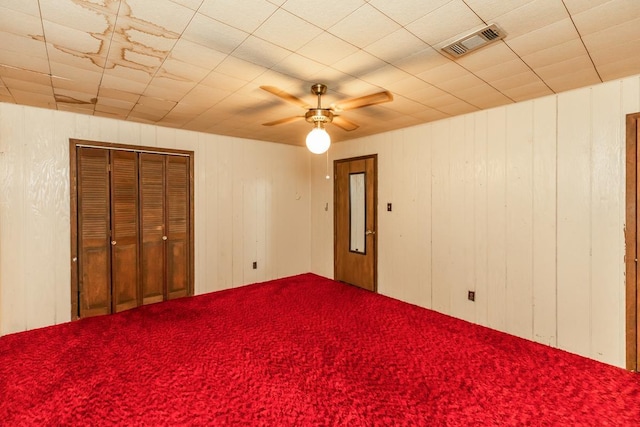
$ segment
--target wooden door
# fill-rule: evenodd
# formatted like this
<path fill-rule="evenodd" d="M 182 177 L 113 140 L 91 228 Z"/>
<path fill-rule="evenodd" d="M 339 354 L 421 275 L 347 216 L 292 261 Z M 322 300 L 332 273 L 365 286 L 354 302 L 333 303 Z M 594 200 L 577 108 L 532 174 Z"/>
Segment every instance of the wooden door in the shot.
<path fill-rule="evenodd" d="M 165 263 L 166 265 L 165 247 L 167 238 L 165 234 L 165 169 L 166 155 L 145 153 L 140 153 L 139 157 L 140 217 L 141 229 L 140 266 L 142 305 L 166 300 L 165 294 L 166 274 Z"/>
<path fill-rule="evenodd" d="M 190 287 L 190 226 L 190 169 L 190 163 L 188 157 L 178 156 L 167 156 L 166 163 L 166 234 L 167 238 L 166 247 L 167 295 L 167 300 L 188 295 Z"/>
<path fill-rule="evenodd" d="M 111 247 L 109 243 L 110 239 L 110 202 L 109 154 L 107 150 L 91 148 L 78 148 L 76 155 L 77 165 L 76 169 L 77 191 L 77 254 L 78 266 L 77 275 L 78 309 L 80 317 L 86 317 L 111 313 Z"/>
<path fill-rule="evenodd" d="M 113 151 L 111 153 L 111 256 L 113 307 L 113 312 L 118 312 L 138 306 L 138 239 L 139 235 L 138 212 L 138 165 L 135 151 Z"/>
<path fill-rule="evenodd" d="M 335 279 L 373 291 L 377 291 L 377 236 L 376 232 L 377 220 L 376 212 L 377 200 L 377 155 L 334 161 L 334 275 Z"/>
<path fill-rule="evenodd" d="M 626 165 L 626 223 L 625 227 L 626 245 L 625 259 L 626 269 L 626 368 L 637 372 L 640 368 L 640 275 L 638 269 L 640 254 L 640 217 L 639 213 L 640 201 L 640 113 L 626 115 L 626 148 L 627 152 Z"/>

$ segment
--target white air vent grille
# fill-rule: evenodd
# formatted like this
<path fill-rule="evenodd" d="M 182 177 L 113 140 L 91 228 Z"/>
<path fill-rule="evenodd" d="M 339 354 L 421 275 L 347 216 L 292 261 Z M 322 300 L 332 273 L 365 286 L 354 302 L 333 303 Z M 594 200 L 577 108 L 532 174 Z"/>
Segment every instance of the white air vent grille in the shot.
<path fill-rule="evenodd" d="M 486 27 L 453 42 L 442 48 L 443 51 L 456 58 L 494 42 L 502 39 L 507 35 L 497 25 L 493 24 L 487 27 Z"/>

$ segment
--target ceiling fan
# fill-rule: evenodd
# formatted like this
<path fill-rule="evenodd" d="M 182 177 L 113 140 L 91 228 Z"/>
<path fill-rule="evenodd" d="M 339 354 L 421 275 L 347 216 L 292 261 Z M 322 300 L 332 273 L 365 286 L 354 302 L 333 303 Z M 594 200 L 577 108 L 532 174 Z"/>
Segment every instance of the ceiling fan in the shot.
<path fill-rule="evenodd" d="M 264 123 L 263 126 L 272 126 L 294 122 L 303 118 L 314 125 L 306 140 L 309 150 L 318 154 L 325 152 L 330 144 L 330 138 L 324 129 L 325 124 L 332 123 L 344 130 L 351 131 L 358 129 L 358 125 L 344 118 L 340 115 L 343 111 L 355 109 L 392 101 L 394 96 L 388 91 L 384 91 L 350 99 L 331 105 L 327 108 L 322 108 L 321 98 L 327 91 L 327 86 L 320 83 L 311 85 L 311 93 L 317 96 L 317 107 L 311 106 L 299 98 L 273 86 L 260 86 L 260 88 L 289 102 L 308 110 L 304 115 L 290 117 Z"/>

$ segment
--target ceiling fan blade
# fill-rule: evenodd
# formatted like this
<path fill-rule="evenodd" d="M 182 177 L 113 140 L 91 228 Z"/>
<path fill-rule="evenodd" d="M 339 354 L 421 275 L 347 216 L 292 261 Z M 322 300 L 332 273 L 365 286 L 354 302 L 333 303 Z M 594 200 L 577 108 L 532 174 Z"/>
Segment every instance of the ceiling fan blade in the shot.
<path fill-rule="evenodd" d="M 388 91 L 383 91 L 377 93 L 355 98 L 340 102 L 336 104 L 332 104 L 332 108 L 336 111 L 343 111 L 365 107 L 386 102 L 393 101 L 393 95 Z"/>
<path fill-rule="evenodd" d="M 305 109 L 311 108 L 312 107 L 299 98 L 284 91 L 276 87 L 272 86 L 260 86 L 260 88 L 276 96 L 277 96 L 286 101 L 297 105 Z"/>
<path fill-rule="evenodd" d="M 277 125 L 290 123 L 304 118 L 304 116 L 293 116 L 295 117 L 290 117 L 277 120 L 261 124 L 264 126 L 273 126 Z"/>
<path fill-rule="evenodd" d="M 360 126 L 340 116 L 334 116 L 332 122 L 335 125 L 346 131 L 352 131 L 358 128 Z"/>

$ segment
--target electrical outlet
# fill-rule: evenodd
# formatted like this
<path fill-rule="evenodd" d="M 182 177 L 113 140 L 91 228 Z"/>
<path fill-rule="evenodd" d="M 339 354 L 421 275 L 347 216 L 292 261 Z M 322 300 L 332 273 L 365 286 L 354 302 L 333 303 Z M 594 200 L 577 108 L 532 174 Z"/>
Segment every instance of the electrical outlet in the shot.
<path fill-rule="evenodd" d="M 257 269 L 257 261 L 254 261 L 252 265 L 253 269 Z"/>
<path fill-rule="evenodd" d="M 473 291 L 469 290 L 468 293 L 468 300 L 473 301 L 475 301 L 475 291 Z"/>
<path fill-rule="evenodd" d="M 392 203 L 387 203 L 387 211 L 391 212 L 392 210 Z"/>

